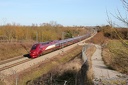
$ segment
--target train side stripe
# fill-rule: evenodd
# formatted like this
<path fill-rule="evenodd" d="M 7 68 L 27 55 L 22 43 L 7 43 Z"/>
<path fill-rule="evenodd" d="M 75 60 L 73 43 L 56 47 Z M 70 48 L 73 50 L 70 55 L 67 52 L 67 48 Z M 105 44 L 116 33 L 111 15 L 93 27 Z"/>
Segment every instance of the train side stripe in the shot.
<path fill-rule="evenodd" d="M 47 50 L 55 47 L 55 44 L 53 45 L 48 46 L 45 50 Z"/>

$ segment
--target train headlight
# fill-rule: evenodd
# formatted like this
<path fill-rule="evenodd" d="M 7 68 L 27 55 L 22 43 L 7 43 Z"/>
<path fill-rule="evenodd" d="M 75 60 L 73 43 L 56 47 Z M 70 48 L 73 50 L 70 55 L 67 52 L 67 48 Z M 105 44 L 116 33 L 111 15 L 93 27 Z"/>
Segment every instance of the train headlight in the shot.
<path fill-rule="evenodd" d="M 38 52 L 33 52 L 33 54 L 36 54 Z"/>

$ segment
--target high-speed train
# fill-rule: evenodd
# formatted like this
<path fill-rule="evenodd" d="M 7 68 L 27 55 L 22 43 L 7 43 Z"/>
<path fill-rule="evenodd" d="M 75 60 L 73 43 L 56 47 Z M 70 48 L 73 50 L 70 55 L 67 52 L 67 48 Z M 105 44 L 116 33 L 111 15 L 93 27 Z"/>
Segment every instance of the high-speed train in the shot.
<path fill-rule="evenodd" d="M 90 36 L 92 35 L 89 33 L 85 34 L 87 35 L 79 36 L 72 38 L 62 40 L 58 40 L 50 41 L 39 43 L 34 44 L 31 49 L 29 54 L 31 58 L 35 58 L 40 56 L 41 55 L 55 50 L 60 49 L 63 47 L 76 43 L 85 39 L 89 37 Z"/>

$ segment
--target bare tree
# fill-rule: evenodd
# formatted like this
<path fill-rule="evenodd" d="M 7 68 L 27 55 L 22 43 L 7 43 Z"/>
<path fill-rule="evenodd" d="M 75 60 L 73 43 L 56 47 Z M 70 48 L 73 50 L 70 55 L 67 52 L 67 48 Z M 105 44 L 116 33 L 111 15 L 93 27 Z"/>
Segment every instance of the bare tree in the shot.
<path fill-rule="evenodd" d="M 117 9 L 117 13 L 115 14 L 110 13 L 113 17 L 120 21 L 127 26 L 128 26 L 128 17 L 127 19 L 128 14 L 127 16 L 128 10 L 128 0 L 121 0 L 123 8 L 124 8 L 126 14 L 124 15 L 126 16 L 122 15 L 122 14 L 119 9 Z M 112 21 L 109 16 L 107 11 L 106 11 L 108 19 L 108 22 L 110 26 L 114 25 L 118 25 Z"/>
<path fill-rule="evenodd" d="M 121 13 L 119 9 L 117 9 L 117 13 L 115 14 L 110 13 L 111 15 L 119 21 L 120 21 L 128 27 L 128 14 L 127 16 L 128 12 L 128 0 L 121 0 L 123 8 L 124 8 L 126 14 L 125 15 Z M 128 43 L 124 41 L 120 34 L 119 35 L 119 31 L 118 33 L 116 29 L 114 29 L 115 24 L 116 26 L 120 26 L 118 24 L 114 23 L 111 19 L 108 14 L 108 12 L 106 12 L 107 14 L 108 20 L 107 20 L 111 28 L 112 31 L 113 29 L 121 41 L 127 45 L 128 45 Z M 127 33 L 127 38 L 128 36 L 128 31 Z"/>

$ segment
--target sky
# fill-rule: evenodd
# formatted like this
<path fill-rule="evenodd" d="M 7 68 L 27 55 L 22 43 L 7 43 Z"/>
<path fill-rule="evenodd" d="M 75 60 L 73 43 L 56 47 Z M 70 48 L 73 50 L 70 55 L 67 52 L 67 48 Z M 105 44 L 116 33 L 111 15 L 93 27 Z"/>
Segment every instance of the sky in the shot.
<path fill-rule="evenodd" d="M 108 24 L 107 19 L 107 15 L 106 10 L 108 13 L 108 14 L 112 20 L 113 21 L 119 24 L 120 24 L 110 13 L 115 14 L 117 13 L 117 9 L 119 9 L 122 14 L 124 14 L 124 9 L 121 0 L 0 0 L 0 25 L 6 24 L 9 23 L 16 23 L 22 25 L 32 25 L 32 23 L 35 24 L 48 23 L 52 21 L 65 26 L 91 26 L 104 25 Z"/>

